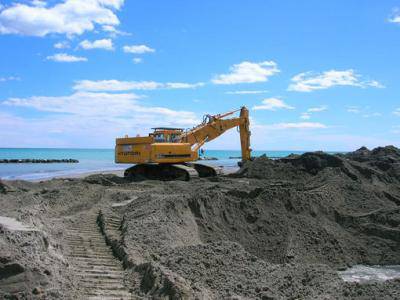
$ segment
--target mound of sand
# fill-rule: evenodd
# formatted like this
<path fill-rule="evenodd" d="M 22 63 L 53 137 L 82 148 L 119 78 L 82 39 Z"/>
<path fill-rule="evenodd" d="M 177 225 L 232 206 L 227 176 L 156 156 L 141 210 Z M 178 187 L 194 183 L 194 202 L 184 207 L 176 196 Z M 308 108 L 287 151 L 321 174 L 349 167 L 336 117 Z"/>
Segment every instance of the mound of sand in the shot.
<path fill-rule="evenodd" d="M 380 283 L 355 284 L 342 281 L 336 271 L 357 264 L 400 264 L 400 150 L 390 146 L 370 150 L 363 148 L 348 154 L 332 155 L 320 152 L 307 153 L 278 160 L 271 160 L 264 156 L 244 164 L 235 176 L 210 179 L 197 179 L 190 182 L 161 182 L 157 181 L 129 182 L 115 176 L 95 175 L 85 179 L 55 180 L 41 183 L 7 182 L 8 187 L 14 191 L 0 196 L 0 202 L 6 215 L 16 217 L 40 228 L 34 239 L 18 234 L 19 238 L 3 238 L 0 262 L 0 285 L 6 280 L 19 283 L 29 295 L 39 285 L 48 297 L 51 289 L 72 297 L 75 285 L 73 270 L 66 269 L 64 263 L 68 264 L 68 259 L 63 256 L 65 245 L 62 232 L 72 221 L 76 229 L 87 211 L 101 210 L 98 221 L 107 241 L 126 268 L 125 284 L 136 295 L 147 298 L 173 299 L 367 299 L 369 294 L 376 298 L 398 299 L 400 288 L 397 280 Z M 21 284 L 22 270 L 40 270 Z M 40 232 L 46 232 L 47 247 L 43 242 Z M 24 243 L 30 244 L 29 253 L 24 250 Z M 6 259 L 3 253 L 16 253 Z"/>
<path fill-rule="evenodd" d="M 315 260 L 332 265 L 351 265 L 356 263 L 377 264 L 389 264 L 399 262 L 400 254 L 397 250 L 400 240 L 400 218 L 399 214 L 400 196 L 400 150 L 392 146 L 370 150 L 365 148 L 343 155 L 331 155 L 319 152 L 307 153 L 297 157 L 271 161 L 264 157 L 246 163 L 239 172 L 244 177 L 262 178 L 272 182 L 280 179 L 285 185 L 276 191 L 266 190 L 264 199 L 279 200 L 270 206 L 263 216 L 278 210 L 274 215 L 290 217 L 284 224 L 291 223 L 292 237 L 287 239 L 299 248 L 292 250 L 295 259 L 304 260 Z M 291 236 L 283 232 L 283 236 Z"/>
<path fill-rule="evenodd" d="M 124 235 L 127 254 L 134 266 L 147 262 L 154 262 L 154 257 L 162 257 L 161 265 L 189 281 L 186 290 L 201 289 L 203 294 L 210 294 L 217 298 L 233 295 L 252 298 L 258 295 L 248 292 L 257 286 L 257 291 L 263 288 L 248 280 L 244 284 L 237 274 L 246 274 L 246 268 L 236 266 L 237 257 L 229 258 L 230 250 L 221 250 L 225 255 L 225 265 L 236 272 L 225 270 L 223 275 L 216 275 L 212 280 L 207 272 L 196 273 L 197 268 L 191 265 L 192 261 L 200 266 L 200 262 L 216 255 L 205 253 L 216 243 L 224 249 L 227 241 L 240 245 L 241 249 L 267 264 L 278 265 L 279 272 L 286 273 L 287 263 L 300 267 L 308 266 L 308 272 L 314 273 L 321 264 L 338 270 L 354 264 L 398 264 L 400 260 L 399 244 L 400 240 L 400 193 L 399 182 L 396 176 L 398 161 L 391 146 L 377 150 L 370 151 L 371 157 L 362 162 L 351 158 L 357 154 L 334 155 L 318 152 L 277 160 L 261 157 L 244 164 L 239 173 L 240 179 L 221 179 L 216 183 L 210 182 L 188 188 L 182 183 L 172 183 L 163 194 L 153 193 L 133 201 L 124 211 L 126 220 Z M 329 267 L 321 277 L 318 287 L 320 294 L 308 294 L 303 286 L 289 292 L 308 298 L 327 296 L 335 292 L 335 283 L 338 278 L 329 273 Z M 172 264 L 169 259 L 174 259 L 179 251 L 185 253 L 185 263 Z M 223 278 L 224 286 L 230 286 L 224 292 L 221 286 L 216 287 L 218 278 Z M 393 159 L 389 168 L 383 168 L 378 162 Z M 273 291 L 274 284 L 267 279 L 263 286 Z M 275 291 L 270 294 L 277 298 L 289 296 Z M 231 282 L 242 285 L 242 292 L 231 286 Z M 323 282 L 332 282 L 332 290 L 325 288 Z M 263 274 L 255 266 L 250 268 L 259 275 Z M 295 287 L 302 279 L 296 278 L 292 283 Z M 201 283 L 201 287 L 193 288 L 192 282 Z"/>

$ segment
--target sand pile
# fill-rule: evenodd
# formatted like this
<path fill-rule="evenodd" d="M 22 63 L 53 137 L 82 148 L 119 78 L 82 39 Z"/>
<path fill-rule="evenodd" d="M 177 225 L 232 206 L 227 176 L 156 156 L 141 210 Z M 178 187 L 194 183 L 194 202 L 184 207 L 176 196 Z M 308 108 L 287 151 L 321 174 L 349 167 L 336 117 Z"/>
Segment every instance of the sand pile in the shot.
<path fill-rule="evenodd" d="M 68 264 L 68 258 L 63 256 L 65 245 L 62 232 L 72 221 L 76 229 L 87 211 L 100 211 L 98 221 L 107 241 L 126 268 L 125 286 L 136 295 L 147 298 L 188 299 L 367 299 L 369 294 L 378 299 L 398 299 L 400 291 L 399 280 L 394 280 L 383 283 L 356 284 L 343 282 L 336 271 L 357 264 L 400 264 L 400 201 L 399 150 L 393 146 L 370 150 L 363 148 L 349 154 L 333 155 L 317 152 L 275 160 L 262 157 L 246 163 L 235 176 L 210 179 L 197 179 L 190 182 L 162 182 L 156 181 L 128 182 L 114 175 L 95 175 L 85 179 L 57 180 L 41 183 L 7 182 L 7 188 L 14 191 L 0 196 L 0 202 L 8 216 L 19 217 L 46 233 L 48 243 Z M 14 275 L 4 272 L 4 265 L 16 263 L 26 270 L 38 269 L 41 275 L 48 266 L 44 258 L 52 252 L 39 242 L 29 241 L 33 257 L 23 253 L 23 245 L 11 239 L 2 239 L 2 247 L 9 253 L 15 252 L 15 256 L 0 266 L 3 279 L 18 281 Z M 35 281 L 38 276 L 24 282 L 27 292 L 40 285 L 45 290 L 56 287 L 60 293 L 71 295 L 75 287 L 72 270 L 63 268 L 62 260 L 54 260 L 50 275 L 43 274 L 48 282 L 60 280 L 56 270 L 63 270 L 64 281 L 54 285 Z"/>
<path fill-rule="evenodd" d="M 264 157 L 245 164 L 240 171 L 242 176 L 266 179 L 270 182 L 281 181 L 285 186 L 280 188 L 276 195 L 271 195 L 271 190 L 266 192 L 273 201 L 278 198 L 280 204 L 270 207 L 270 213 L 277 210 L 276 215 L 290 216 L 289 222 L 293 228 L 290 240 L 297 245 L 293 251 L 295 260 L 304 261 L 317 261 L 336 266 L 359 263 L 374 264 L 397 264 L 400 260 L 400 253 L 397 249 L 400 241 L 400 184 L 400 150 L 390 146 L 369 151 L 365 147 L 345 155 L 331 155 L 323 153 L 307 153 L 300 156 L 276 161 L 269 160 Z"/>
<path fill-rule="evenodd" d="M 45 295 L 54 299 L 62 297 L 60 287 L 64 285 L 65 280 L 62 271 L 66 266 L 63 260 L 49 242 L 46 233 L 32 226 L 27 225 L 10 218 L 1 217 L 0 223 L 0 297 L 7 299 L 36 299 L 34 298 L 42 299 Z M 26 296 L 31 294 L 31 298 Z"/>
<path fill-rule="evenodd" d="M 354 264 L 399 264 L 400 260 L 400 211 L 399 207 L 400 191 L 397 177 L 398 159 L 396 155 L 398 150 L 392 147 L 371 150 L 369 156 L 362 161 L 354 159 L 363 149 L 346 155 L 331 155 L 319 152 L 277 160 L 271 160 L 261 157 L 244 165 L 235 179 L 221 179 L 217 182 L 205 182 L 187 187 L 185 183 L 172 183 L 162 191 L 155 191 L 135 200 L 124 210 L 125 220 L 124 240 L 127 255 L 134 266 L 150 262 L 184 278 L 187 285 L 180 290 L 201 291 L 201 295 L 213 295 L 217 298 L 235 295 L 252 298 L 258 295 L 255 290 L 267 289 L 273 297 L 289 297 L 273 289 L 277 284 L 262 271 L 268 265 L 277 269 L 279 273 L 286 274 L 291 263 L 300 269 L 308 268 L 306 274 L 320 272 L 319 281 L 312 289 L 316 294 L 307 294 L 308 283 L 301 276 L 291 278 L 293 289 L 288 293 L 308 298 L 327 296 L 337 293 L 335 282 L 339 279 L 330 273 L 331 269 L 341 269 Z M 229 243 L 233 243 L 266 265 L 260 268 L 250 263 L 240 265 L 237 255 L 230 256 L 233 252 Z M 221 274 L 212 268 L 202 266 L 202 261 L 218 256 L 219 251 L 224 252 L 226 270 Z M 266 281 L 253 280 L 248 275 L 244 281 L 241 275 L 246 274 L 247 266 Z M 332 282 L 331 290 L 323 286 L 327 282 Z M 390 167 L 381 167 L 390 159 Z M 160 292 L 152 286 L 148 291 Z M 242 289 L 234 288 L 239 283 Z M 218 286 L 219 277 L 222 283 Z M 198 267 L 203 269 L 197 273 Z M 178 258 L 179 263 L 173 263 Z"/>

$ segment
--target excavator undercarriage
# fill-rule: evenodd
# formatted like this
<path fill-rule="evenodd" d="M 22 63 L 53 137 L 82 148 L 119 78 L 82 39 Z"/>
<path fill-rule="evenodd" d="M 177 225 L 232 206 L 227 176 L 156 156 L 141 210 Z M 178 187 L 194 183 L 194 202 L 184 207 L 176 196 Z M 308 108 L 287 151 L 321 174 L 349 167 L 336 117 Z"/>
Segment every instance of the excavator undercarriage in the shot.
<path fill-rule="evenodd" d="M 160 180 L 164 181 L 177 180 L 188 181 L 191 179 L 201 177 L 213 177 L 222 173 L 220 168 L 195 163 L 165 164 L 149 163 L 147 164 L 138 164 L 126 169 L 124 173 L 124 177 L 128 179 L 133 181 L 148 180 Z"/>

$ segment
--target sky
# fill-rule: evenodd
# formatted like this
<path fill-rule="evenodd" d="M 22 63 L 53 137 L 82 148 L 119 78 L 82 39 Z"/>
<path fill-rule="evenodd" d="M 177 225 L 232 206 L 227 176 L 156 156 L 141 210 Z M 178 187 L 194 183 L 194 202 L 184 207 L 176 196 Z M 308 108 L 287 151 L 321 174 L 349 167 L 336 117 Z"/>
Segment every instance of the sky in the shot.
<path fill-rule="evenodd" d="M 172 126 L 190 128 L 200 123 L 204 114 L 218 114 L 245 106 L 249 108 L 251 119 L 251 142 L 253 150 L 312 150 L 341 151 L 354 150 L 362 146 L 400 145 L 400 1 L 352 0 L 321 1 L 317 0 L 257 0 L 247 1 L 227 0 L 179 1 L 125 0 L 0 1 L 0 147 L 114 148 L 115 137 L 146 135 L 156 126 Z M 236 129 L 205 145 L 206 149 L 235 150 L 241 147 Z"/>

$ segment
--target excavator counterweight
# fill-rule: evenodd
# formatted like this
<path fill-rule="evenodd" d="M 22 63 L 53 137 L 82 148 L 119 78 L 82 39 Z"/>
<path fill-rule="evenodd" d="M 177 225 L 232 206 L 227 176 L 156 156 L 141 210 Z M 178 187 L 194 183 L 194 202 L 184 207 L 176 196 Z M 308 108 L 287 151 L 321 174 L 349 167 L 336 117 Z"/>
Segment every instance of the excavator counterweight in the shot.
<path fill-rule="evenodd" d="M 158 127 L 146 137 L 125 137 L 116 139 L 115 158 L 115 163 L 136 164 L 125 171 L 124 176 L 135 180 L 147 179 L 164 180 L 188 180 L 195 177 L 208 177 L 218 175 L 218 170 L 210 166 L 202 164 L 194 163 L 198 158 L 198 152 L 204 144 L 218 137 L 231 128 L 238 127 L 240 132 L 242 160 L 250 160 L 251 155 L 250 142 L 249 117 L 249 112 L 246 107 L 242 107 L 241 109 L 218 115 L 206 115 L 202 123 L 191 129 L 186 131 L 180 128 Z M 225 118 L 234 114 L 240 110 L 239 117 Z"/>

